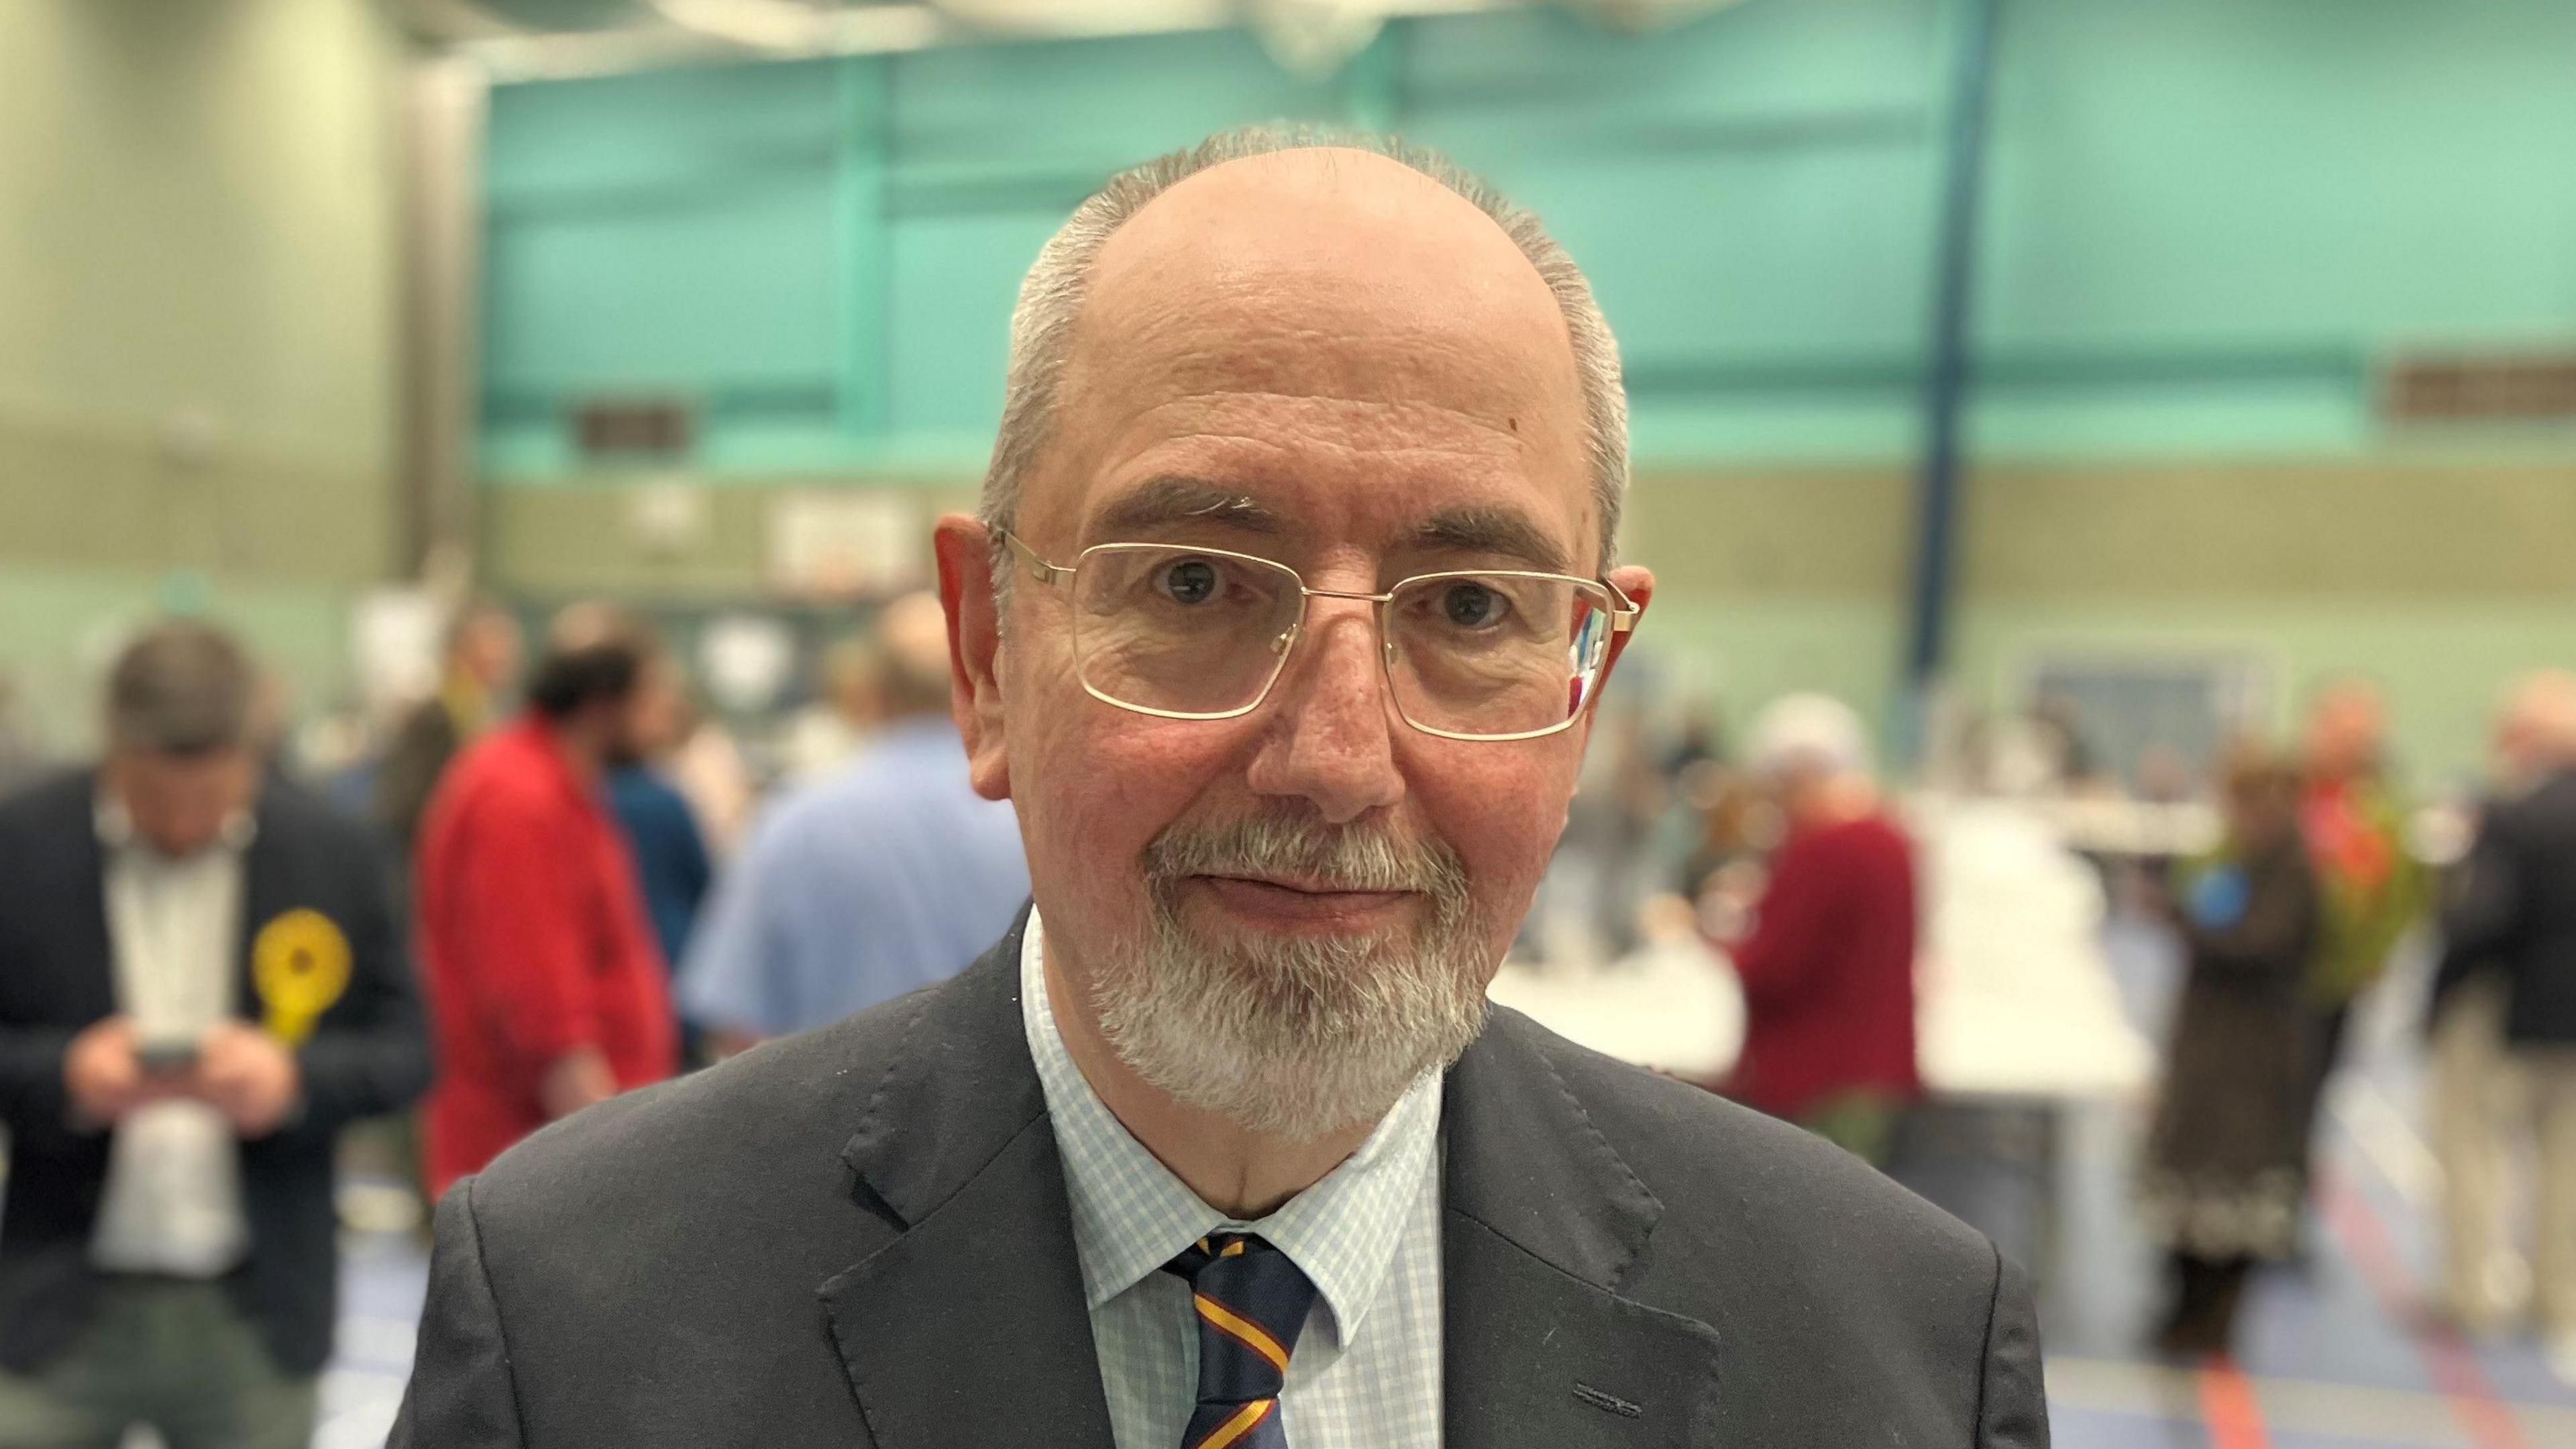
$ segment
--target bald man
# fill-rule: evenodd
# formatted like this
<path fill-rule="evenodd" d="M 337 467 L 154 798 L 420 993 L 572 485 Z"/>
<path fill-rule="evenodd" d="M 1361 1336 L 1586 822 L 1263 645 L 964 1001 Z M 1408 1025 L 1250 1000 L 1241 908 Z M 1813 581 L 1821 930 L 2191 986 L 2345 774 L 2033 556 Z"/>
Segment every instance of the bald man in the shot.
<path fill-rule="evenodd" d="M 872 640 L 880 727 L 862 754 L 836 773 L 787 795 L 755 824 L 744 852 L 724 873 L 685 955 L 678 989 L 683 1013 L 724 1056 L 762 1039 L 817 1027 L 956 975 L 1008 928 L 1028 895 L 1029 882 L 1011 807 L 976 794 L 957 728 L 949 717 L 946 618 L 934 594 L 898 598 L 884 611 Z"/>
<path fill-rule="evenodd" d="M 2502 789 L 2483 815 L 2474 849 L 2454 880 L 2442 917 L 2445 950 L 2436 985 L 2435 1109 L 2446 1170 L 2446 1304 L 2467 1327 L 2494 1328 L 2509 1316 L 2511 1271 L 2508 1137 L 2522 1137 L 2536 1144 L 2538 1200 L 2532 1212 L 2532 1283 L 2550 1365 L 2562 1380 L 2576 1384 L 2576 675 L 2553 669 L 2519 682 L 2498 724 L 2497 742 Z"/>
<path fill-rule="evenodd" d="M 1598 695 L 1653 595 L 1653 576 L 1612 556 L 1628 468 L 1616 347 L 1579 271 L 1532 217 L 1435 158 L 1394 143 L 1261 131 L 1228 134 L 1112 179 L 1047 245 L 1021 291 L 1002 424 L 978 513 L 937 527 L 951 710 L 972 787 L 1014 806 L 1035 905 L 958 978 L 545 1132 L 446 1198 L 414 1378 L 396 1446 L 1003 1445 L 1125 1449 L 1346 1449 L 1425 1445 L 2038 1446 L 2048 1438 L 2028 1288 L 1991 1244 L 1808 1133 L 1562 1041 L 1484 996 L 1563 827 Z"/>

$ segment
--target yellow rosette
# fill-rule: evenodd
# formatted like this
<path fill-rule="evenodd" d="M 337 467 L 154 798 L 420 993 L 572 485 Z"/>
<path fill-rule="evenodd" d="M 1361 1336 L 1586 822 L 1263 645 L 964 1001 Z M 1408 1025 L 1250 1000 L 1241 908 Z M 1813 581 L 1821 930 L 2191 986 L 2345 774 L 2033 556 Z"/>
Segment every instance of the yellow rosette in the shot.
<path fill-rule="evenodd" d="M 253 983 L 262 1003 L 264 1030 L 289 1047 L 300 1046 L 310 1035 L 322 1014 L 344 994 L 350 979 L 352 955 L 347 937 L 330 918 L 313 909 L 299 908 L 275 916 L 257 933 L 252 950 Z"/>

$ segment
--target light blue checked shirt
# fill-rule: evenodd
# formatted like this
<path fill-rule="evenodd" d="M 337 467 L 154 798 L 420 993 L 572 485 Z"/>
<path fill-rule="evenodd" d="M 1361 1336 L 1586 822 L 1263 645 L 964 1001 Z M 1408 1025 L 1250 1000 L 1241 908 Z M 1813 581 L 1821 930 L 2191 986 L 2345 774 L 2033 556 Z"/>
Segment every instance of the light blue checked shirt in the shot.
<path fill-rule="evenodd" d="M 1187 1284 L 1161 1267 L 1197 1239 L 1219 1229 L 1255 1232 L 1288 1255 L 1319 1289 L 1318 1299 L 1292 1356 L 1282 1400 L 1282 1422 L 1290 1449 L 1406 1449 L 1440 1443 L 1442 1320 L 1439 1159 L 1442 1078 L 1432 1074 L 1406 1094 L 1361 1147 L 1326 1177 L 1259 1222 L 1234 1221 L 1205 1203 L 1131 1135 L 1095 1093 L 1065 1047 L 1047 999 L 1040 923 L 1032 911 L 1021 962 L 1024 1025 L 1064 1166 L 1075 1239 L 1116 1449 L 1179 1449 L 1197 1396 L 1198 1344 Z"/>

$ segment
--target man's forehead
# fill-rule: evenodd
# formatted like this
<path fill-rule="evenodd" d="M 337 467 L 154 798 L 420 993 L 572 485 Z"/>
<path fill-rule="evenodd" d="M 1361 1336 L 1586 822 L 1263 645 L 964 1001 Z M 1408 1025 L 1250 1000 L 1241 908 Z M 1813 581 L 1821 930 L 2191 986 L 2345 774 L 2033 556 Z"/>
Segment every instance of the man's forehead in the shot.
<path fill-rule="evenodd" d="M 1323 535 L 1384 549 L 1507 557 L 1523 567 L 1562 574 L 1578 566 L 1573 550 L 1580 545 L 1580 519 L 1550 519 L 1544 509 L 1532 510 L 1528 498 L 1451 490 L 1428 497 L 1395 488 L 1343 494 L 1327 517 L 1318 517 L 1308 490 L 1249 490 L 1232 481 L 1174 473 L 1161 473 L 1110 487 L 1094 498 L 1082 543 L 1158 538 L 1179 530 L 1219 530 L 1247 543 L 1261 540 L 1267 557 L 1321 542 Z"/>
<path fill-rule="evenodd" d="M 1254 230 L 1277 225 L 1280 215 L 1326 219 L 1343 228 L 1374 219 L 1408 231 L 1448 228 L 1451 240 L 1475 236 L 1501 250 L 1517 254 L 1517 247 L 1477 205 L 1438 180 L 1398 160 L 1359 148 L 1319 146 L 1287 149 L 1225 161 L 1181 179 L 1136 210 L 1103 251 L 1136 244 L 1169 227 L 1189 231 L 1235 224 Z"/>
<path fill-rule="evenodd" d="M 1583 405 L 1569 334 L 1553 293 L 1515 243 L 1471 202 L 1402 164 L 1361 151 L 1309 151 L 1237 160 L 1185 180 L 1139 211 L 1107 244 L 1096 264 L 1061 395 L 1058 441 L 1087 456 L 1059 459 L 1093 479 L 1125 449 L 1181 432 L 1226 433 L 1294 447 L 1501 452 L 1510 469 L 1550 488 L 1582 489 Z"/>
<path fill-rule="evenodd" d="M 1393 329 L 1432 318 L 1483 332 L 1490 346 L 1527 348 L 1562 364 L 1564 380 L 1572 380 L 1570 340 L 1554 296 L 1517 244 L 1472 202 L 1400 162 L 1354 149 L 1312 148 L 1234 160 L 1186 178 L 1138 210 L 1104 245 L 1092 268 L 1081 331 L 1092 341 L 1151 342 L 1155 332 L 1199 313 L 1258 309 L 1332 330 Z"/>

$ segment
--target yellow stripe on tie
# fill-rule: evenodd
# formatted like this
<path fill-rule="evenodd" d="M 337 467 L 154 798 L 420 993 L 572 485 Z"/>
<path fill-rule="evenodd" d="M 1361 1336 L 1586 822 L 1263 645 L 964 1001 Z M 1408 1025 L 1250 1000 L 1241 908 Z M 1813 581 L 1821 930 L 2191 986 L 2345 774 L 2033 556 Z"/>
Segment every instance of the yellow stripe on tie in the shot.
<path fill-rule="evenodd" d="M 1193 1296 L 1198 1312 L 1212 1324 L 1268 1359 L 1284 1377 L 1288 1369 L 1290 1355 L 1267 1331 L 1257 1324 L 1236 1314 L 1212 1298 L 1201 1293 Z"/>
<path fill-rule="evenodd" d="M 1247 1402 L 1235 1416 L 1221 1424 L 1193 1449 L 1228 1449 L 1249 1434 L 1276 1408 L 1277 1399 L 1260 1399 Z"/>
<path fill-rule="evenodd" d="M 1218 1256 L 1223 1257 L 1230 1257 L 1239 1255 L 1246 1251 L 1248 1244 L 1245 1239 L 1237 1239 L 1228 1243 Z"/>

